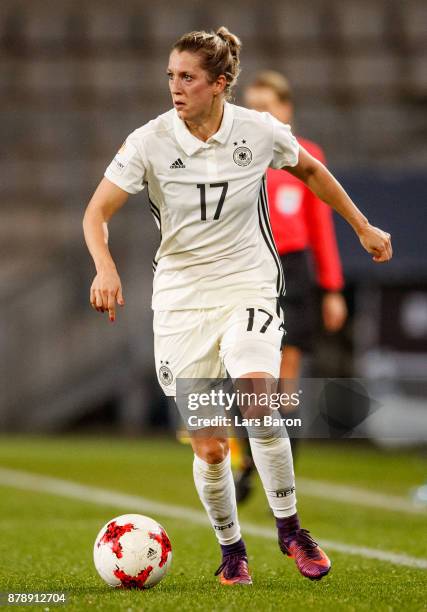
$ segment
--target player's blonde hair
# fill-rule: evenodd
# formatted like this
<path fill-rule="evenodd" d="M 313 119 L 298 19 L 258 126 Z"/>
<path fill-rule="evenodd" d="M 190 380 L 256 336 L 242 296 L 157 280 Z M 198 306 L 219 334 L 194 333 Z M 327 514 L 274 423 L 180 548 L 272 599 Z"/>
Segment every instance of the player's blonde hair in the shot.
<path fill-rule="evenodd" d="M 224 75 L 226 79 L 226 86 L 224 91 L 226 99 L 230 98 L 232 89 L 236 83 L 240 70 L 240 50 L 242 45 L 240 39 L 229 31 L 226 27 L 222 26 L 215 31 L 217 32 L 195 31 L 185 34 L 174 43 L 172 50 L 176 50 L 180 52 L 186 51 L 200 54 L 201 58 L 201 66 L 207 73 L 210 82 L 214 82 L 220 75 Z"/>

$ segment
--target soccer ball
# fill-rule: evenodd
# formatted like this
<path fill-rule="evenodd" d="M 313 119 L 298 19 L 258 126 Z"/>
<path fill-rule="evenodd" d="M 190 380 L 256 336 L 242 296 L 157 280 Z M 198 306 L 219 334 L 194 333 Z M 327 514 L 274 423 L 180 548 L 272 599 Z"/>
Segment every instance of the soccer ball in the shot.
<path fill-rule="evenodd" d="M 165 531 L 161 525 L 149 517 L 137 514 L 125 514 L 111 520 L 101 529 L 96 538 L 94 546 L 94 561 L 96 569 L 103 580 L 111 586 L 116 587 L 142 589 L 150 588 L 157 584 L 166 574 L 170 566 L 172 558 L 171 543 Z"/>

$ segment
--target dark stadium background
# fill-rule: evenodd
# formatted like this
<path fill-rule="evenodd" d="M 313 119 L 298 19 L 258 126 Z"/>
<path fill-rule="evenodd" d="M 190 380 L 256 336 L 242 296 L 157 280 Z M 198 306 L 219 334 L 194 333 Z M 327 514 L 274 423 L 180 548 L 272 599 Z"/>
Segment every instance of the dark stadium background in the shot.
<path fill-rule="evenodd" d="M 89 307 L 88 294 L 94 270 L 83 241 L 81 223 L 84 208 L 109 161 L 130 131 L 170 107 L 165 71 L 169 47 L 182 32 L 225 25 L 243 39 L 242 72 L 235 101 L 241 102 L 241 90 L 259 68 L 283 70 L 294 86 L 297 115 L 295 132 L 319 142 L 326 151 L 329 165 L 373 223 L 392 233 L 395 255 L 390 265 L 374 265 L 342 221 L 335 219 L 345 272 L 350 319 L 338 338 L 320 337 L 315 358 L 317 375 L 383 378 L 409 415 L 420 410 L 425 423 L 427 347 L 427 243 L 426 239 L 427 85 L 426 3 L 421 0 L 272 1 L 267 4 L 250 0 L 231 2 L 102 1 L 2 0 L 0 11 L 1 206 L 0 211 L 1 266 L 0 371 L 0 427 L 2 431 L 42 432 L 105 431 L 134 434 L 167 427 L 170 415 L 155 378 L 150 303 L 152 273 L 151 261 L 159 240 L 144 194 L 132 198 L 110 225 L 110 245 L 122 278 L 126 305 L 113 325 Z M 416 420 L 408 435 L 420 430 Z"/>

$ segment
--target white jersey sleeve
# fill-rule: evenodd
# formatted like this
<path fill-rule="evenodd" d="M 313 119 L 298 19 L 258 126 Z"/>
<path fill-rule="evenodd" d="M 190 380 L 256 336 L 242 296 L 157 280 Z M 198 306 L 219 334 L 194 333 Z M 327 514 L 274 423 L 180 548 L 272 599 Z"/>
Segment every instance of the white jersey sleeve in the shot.
<path fill-rule="evenodd" d="M 277 169 L 285 167 L 291 167 L 297 165 L 299 153 L 299 145 L 291 130 L 290 126 L 279 121 L 271 115 L 269 117 L 273 126 L 273 158 L 269 166 Z"/>
<path fill-rule="evenodd" d="M 141 144 L 138 140 L 134 131 L 127 138 L 106 170 L 104 176 L 116 185 L 130 194 L 135 194 L 141 191 L 144 187 L 146 171 L 146 165 L 143 160 L 141 153 Z"/>

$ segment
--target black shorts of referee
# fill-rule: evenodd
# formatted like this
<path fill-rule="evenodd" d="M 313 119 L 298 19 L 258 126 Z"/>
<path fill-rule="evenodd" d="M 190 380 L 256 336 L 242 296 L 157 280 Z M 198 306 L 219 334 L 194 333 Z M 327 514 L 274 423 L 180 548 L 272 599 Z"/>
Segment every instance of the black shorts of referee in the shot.
<path fill-rule="evenodd" d="M 311 252 L 307 250 L 300 250 L 281 255 L 281 260 L 284 272 L 286 287 L 286 294 L 280 298 L 279 302 L 284 312 L 284 326 L 286 331 L 282 340 L 282 349 L 285 345 L 294 346 L 304 352 L 311 352 L 313 345 L 314 335 L 317 329 L 318 315 L 318 303 L 319 297 L 316 288 L 314 269 Z"/>

